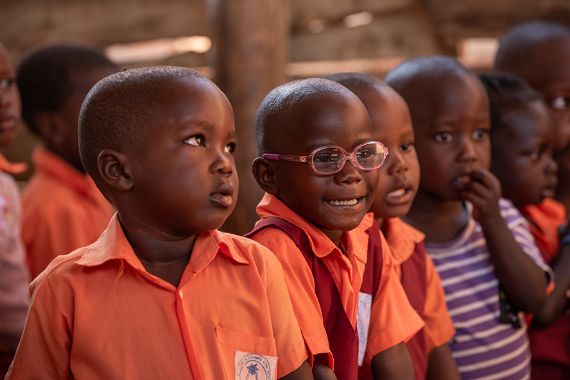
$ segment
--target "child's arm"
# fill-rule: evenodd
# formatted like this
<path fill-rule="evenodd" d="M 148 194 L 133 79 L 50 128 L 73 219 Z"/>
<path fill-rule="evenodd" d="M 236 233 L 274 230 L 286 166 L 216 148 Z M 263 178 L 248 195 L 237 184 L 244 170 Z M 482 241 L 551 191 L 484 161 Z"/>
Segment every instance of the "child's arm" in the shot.
<path fill-rule="evenodd" d="M 495 273 L 511 304 L 516 308 L 524 312 L 535 313 L 543 304 L 546 297 L 546 279 L 544 273 L 523 250 L 514 238 L 500 212 L 499 202 L 501 191 L 499 180 L 486 170 L 474 170 L 471 174 L 471 180 L 467 183 L 461 185 L 463 199 L 471 202 L 474 208 L 474 216 L 481 225 Z"/>
<path fill-rule="evenodd" d="M 55 296 L 50 287 L 49 278 L 45 278 L 41 283 L 33 282 L 32 287 L 36 285 L 23 334 L 10 371 L 5 379 L 48 379 L 66 379 L 72 377 L 70 370 L 71 327 L 69 323 L 69 317 L 63 305 L 70 305 L 65 301 Z"/>
<path fill-rule="evenodd" d="M 402 342 L 374 356 L 372 360 L 372 371 L 374 379 L 392 379 L 396 380 L 415 379 L 414 372 L 410 356 L 404 343 Z"/>
<path fill-rule="evenodd" d="M 311 368 L 307 362 L 304 362 L 298 369 L 279 379 L 286 380 L 308 380 L 313 379 L 313 374 L 312 376 Z"/>
<path fill-rule="evenodd" d="M 337 380 L 336 376 L 331 368 L 330 369 L 328 355 L 320 354 L 314 357 L 314 360 L 312 372 L 315 380 Z"/>
<path fill-rule="evenodd" d="M 568 300 L 566 293 L 570 286 L 570 241 L 561 241 L 562 244 L 552 268 L 555 274 L 555 286 L 554 290 L 547 298 L 543 306 L 534 316 L 531 324 L 541 327 L 547 327 L 562 314 L 563 314 L 568 306 Z M 567 239 L 570 237 L 570 224 L 564 235 Z"/>
<path fill-rule="evenodd" d="M 428 360 L 428 367 L 426 375 L 426 380 L 460 380 L 460 375 L 457 366 L 452 356 L 448 345 L 444 344 L 432 350 L 429 355 Z"/>

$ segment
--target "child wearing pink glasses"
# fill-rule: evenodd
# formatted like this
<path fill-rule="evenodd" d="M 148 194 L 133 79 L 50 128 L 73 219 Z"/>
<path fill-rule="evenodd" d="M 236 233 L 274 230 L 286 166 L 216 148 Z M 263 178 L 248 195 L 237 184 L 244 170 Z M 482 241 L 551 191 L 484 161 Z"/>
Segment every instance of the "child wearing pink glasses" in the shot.
<path fill-rule="evenodd" d="M 395 273 L 389 249 L 368 211 L 373 201 L 378 181 L 378 171 L 388 155 L 387 149 L 381 142 L 373 140 L 371 122 L 365 107 L 353 93 L 341 85 L 327 79 L 306 79 L 285 84 L 276 88 L 267 95 L 258 109 L 256 124 L 258 157 L 253 164 L 253 174 L 258 184 L 266 193 L 256 209 L 261 218 L 249 236 L 272 250 L 284 267 L 286 281 L 316 379 L 398 378 L 411 380 L 414 376 L 409 355 L 404 342 L 411 338 L 424 324 L 409 303 Z"/>

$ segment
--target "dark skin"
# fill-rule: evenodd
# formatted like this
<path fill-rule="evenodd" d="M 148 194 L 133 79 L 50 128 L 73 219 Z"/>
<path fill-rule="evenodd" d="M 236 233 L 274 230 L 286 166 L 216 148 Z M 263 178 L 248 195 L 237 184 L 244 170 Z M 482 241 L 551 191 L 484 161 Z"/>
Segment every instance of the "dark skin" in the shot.
<path fill-rule="evenodd" d="M 237 196 L 238 181 L 233 154 L 236 143 L 236 135 L 231 106 L 223 94 L 214 86 L 203 81 L 181 80 L 163 85 L 155 106 L 171 117 L 154 119 L 155 127 L 145 135 L 146 144 L 119 152 L 108 149 L 103 150 L 98 157 L 99 172 L 117 209 L 122 227 L 135 253 L 148 272 L 177 287 L 190 259 L 197 234 L 219 227 L 234 209 Z M 295 371 L 281 378 L 294 380 L 311 378 L 311 369 L 306 361 Z"/>
<path fill-rule="evenodd" d="M 541 93 L 549 106 L 549 110 L 555 125 L 556 134 L 554 156 L 559 168 L 558 177 L 559 181 L 555 198 L 565 205 L 566 210 L 570 210 L 570 105 L 563 108 L 554 107 L 554 100 L 558 97 L 570 98 L 570 59 L 570 35 L 569 37 L 546 40 L 536 44 L 527 50 L 527 59 L 519 66 L 511 67 L 510 71 L 528 81 L 530 85 Z"/>
<path fill-rule="evenodd" d="M 497 178 L 489 171 L 490 153 L 488 107 L 487 99 L 483 89 L 476 77 L 466 74 L 462 76 L 451 76 L 441 81 L 428 101 L 419 99 L 420 94 L 410 95 L 408 102 L 411 108 L 416 136 L 416 145 L 422 173 L 420 189 L 406 220 L 426 234 L 426 241 L 445 242 L 453 239 L 466 227 L 469 217 L 462 202 L 467 201 L 473 205 L 473 216 L 481 226 L 496 274 L 512 306 L 526 312 L 535 312 L 544 304 L 546 281 L 543 272 L 521 248 L 513 237 L 500 213 L 499 202 L 501 187 Z M 429 88 L 429 84 L 418 79 L 422 88 Z"/>
<path fill-rule="evenodd" d="M 378 84 L 374 87 L 362 87 L 348 86 L 352 91 L 356 93 L 363 102 L 370 114 L 374 130 L 374 138 L 384 143 L 388 148 L 390 152 L 386 163 L 380 169 L 380 178 L 374 202 L 371 209 L 379 226 L 382 227 L 384 218 L 403 217 L 408 213 L 419 185 L 420 175 L 419 164 L 414 146 L 414 134 L 408 109 L 404 101 L 396 92 L 386 85 Z M 445 344 L 433 349 L 429 354 L 428 360 L 427 379 L 441 379 L 456 380 L 460 379 L 459 372 L 448 346 Z M 395 347 L 391 348 L 395 352 L 383 354 L 384 358 L 379 355 L 373 362 L 374 372 L 378 379 L 388 376 L 398 376 L 402 378 L 414 378 L 413 368 L 403 367 L 389 360 L 389 355 L 397 355 L 406 346 L 402 343 Z"/>
<path fill-rule="evenodd" d="M 115 72 L 115 70 L 108 68 L 98 68 L 87 71 L 83 71 L 79 70 L 71 74 L 71 80 L 73 84 L 73 89 L 69 97 L 61 110 L 53 111 L 42 111 L 37 113 L 34 117 L 38 132 L 44 143 L 47 149 L 61 158 L 79 172 L 84 173 L 84 169 L 79 156 L 78 137 L 78 131 L 77 126 L 80 109 L 84 98 L 93 85 L 106 76 Z"/>
<path fill-rule="evenodd" d="M 369 209 L 378 180 L 378 171 L 365 172 L 358 170 L 348 161 L 339 173 L 328 176 L 316 175 L 308 164 L 279 161 L 269 161 L 259 158 L 253 164 L 253 172 L 257 182 L 264 191 L 275 195 L 292 209 L 317 226 L 339 247 L 343 232 L 356 228 Z M 322 96 L 298 105 L 285 116 L 287 128 L 276 128 L 280 134 L 272 139 L 272 146 L 266 149 L 273 153 L 307 155 L 317 147 L 330 144 L 337 145 L 349 152 L 359 143 L 371 140 L 370 123 L 366 110 L 356 98 L 338 98 L 327 96 Z M 375 378 L 413 378 L 413 371 L 406 347 L 402 344 L 378 354 L 372 359 L 372 367 Z M 318 379 L 336 379 L 334 372 L 328 365 L 328 358 L 326 354 L 319 354 L 314 357 L 313 375 Z M 350 207 L 340 207 L 329 204 L 333 200 L 347 200 L 357 198 L 358 204 Z"/>
<path fill-rule="evenodd" d="M 19 92 L 15 80 L 15 74 L 13 66 L 9 59 L 6 51 L 2 45 L 0 45 L 0 147 L 5 147 L 10 145 L 16 137 L 16 128 L 20 119 L 21 108 Z"/>
<path fill-rule="evenodd" d="M 499 152 L 493 156 L 493 170 L 501 180 L 504 189 L 509 189 L 503 193 L 518 207 L 538 204 L 547 196 L 553 197 L 556 184 L 556 165 L 552 158 L 552 149 L 555 135 L 550 118 L 544 105 L 537 101 L 515 109 L 506 109 L 502 118 L 503 122 L 502 130 L 497 131 L 497 136 L 493 135 L 493 150 Z M 547 327 L 566 310 L 568 302 L 565 292 L 570 286 L 570 257 L 565 253 L 569 247 L 563 246 L 560 253 L 552 264 L 552 268 L 555 273 L 555 290 L 546 299 L 545 303 L 539 311 L 535 313 L 532 324 L 537 327 Z"/>

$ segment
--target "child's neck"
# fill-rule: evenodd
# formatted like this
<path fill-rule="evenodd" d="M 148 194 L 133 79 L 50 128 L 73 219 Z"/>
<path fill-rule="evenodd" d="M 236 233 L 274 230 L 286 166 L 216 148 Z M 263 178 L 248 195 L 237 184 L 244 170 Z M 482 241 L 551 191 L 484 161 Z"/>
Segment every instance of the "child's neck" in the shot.
<path fill-rule="evenodd" d="M 411 208 L 404 220 L 424 233 L 428 242 L 441 243 L 449 242 L 458 236 L 465 227 L 469 221 L 469 216 L 462 201 L 448 201 L 437 198 L 419 191 Z"/>
<path fill-rule="evenodd" d="M 181 238 L 182 237 L 165 236 L 155 231 L 149 232 L 149 229 L 127 223 L 121 223 L 125 234 L 135 253 L 147 271 L 177 287 L 184 271 L 190 259 L 193 248 L 197 234 Z"/>

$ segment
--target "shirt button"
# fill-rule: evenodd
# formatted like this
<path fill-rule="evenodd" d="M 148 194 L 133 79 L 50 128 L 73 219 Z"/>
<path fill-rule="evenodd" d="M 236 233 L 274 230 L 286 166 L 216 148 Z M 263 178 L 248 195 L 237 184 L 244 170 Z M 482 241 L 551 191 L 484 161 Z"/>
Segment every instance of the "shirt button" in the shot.
<path fill-rule="evenodd" d="M 179 297 L 182 298 L 183 298 L 183 292 L 184 291 L 180 290 L 178 292 Z"/>

